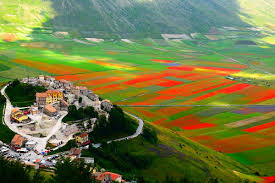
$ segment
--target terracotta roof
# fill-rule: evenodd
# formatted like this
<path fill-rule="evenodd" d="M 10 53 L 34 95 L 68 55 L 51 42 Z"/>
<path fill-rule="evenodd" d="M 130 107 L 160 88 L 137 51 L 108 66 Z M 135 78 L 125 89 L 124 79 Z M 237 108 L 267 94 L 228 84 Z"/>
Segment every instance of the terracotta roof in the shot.
<path fill-rule="evenodd" d="M 105 176 L 110 175 L 112 180 L 114 181 L 118 179 L 121 175 L 114 173 L 110 172 L 106 172 L 101 174 L 96 178 L 98 181 L 102 181 L 105 177 Z"/>
<path fill-rule="evenodd" d="M 64 100 L 62 100 L 62 103 L 68 107 L 69 105 L 69 103 Z"/>
<path fill-rule="evenodd" d="M 107 99 L 105 99 L 101 102 L 104 102 L 111 103 L 111 101 Z"/>
<path fill-rule="evenodd" d="M 87 87 L 84 86 L 80 86 L 79 89 L 82 90 L 87 90 Z"/>
<path fill-rule="evenodd" d="M 79 155 L 81 152 L 81 150 L 74 147 L 74 149 L 73 147 L 70 151 L 70 154 L 75 155 Z"/>
<path fill-rule="evenodd" d="M 10 112 L 13 113 L 20 111 L 19 109 L 15 108 Z"/>
<path fill-rule="evenodd" d="M 50 112 L 56 112 L 56 109 L 52 106 L 49 104 L 45 106 L 45 109 L 49 111 Z"/>
<path fill-rule="evenodd" d="M 59 93 L 61 93 L 61 91 L 57 90 L 49 90 L 45 92 L 48 94 Z"/>
<path fill-rule="evenodd" d="M 47 93 L 43 92 L 45 93 L 36 93 L 36 97 L 47 97 Z"/>
<path fill-rule="evenodd" d="M 69 83 L 69 81 L 62 79 L 58 81 L 62 82 L 60 83 L 67 83 L 65 84 Z"/>
<path fill-rule="evenodd" d="M 89 135 L 88 134 L 86 131 L 85 133 L 83 133 L 79 135 L 78 136 L 82 138 Z"/>
<path fill-rule="evenodd" d="M 25 140 L 24 137 L 20 136 L 22 135 L 16 134 L 13 139 L 12 138 L 11 144 L 16 145 L 21 145 L 24 140 Z"/>

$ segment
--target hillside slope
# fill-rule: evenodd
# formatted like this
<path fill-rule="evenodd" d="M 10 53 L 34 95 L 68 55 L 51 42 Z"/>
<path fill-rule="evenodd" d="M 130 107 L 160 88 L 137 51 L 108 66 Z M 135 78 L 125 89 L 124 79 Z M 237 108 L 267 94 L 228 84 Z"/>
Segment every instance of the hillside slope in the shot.
<path fill-rule="evenodd" d="M 244 23 L 237 17 L 238 6 L 233 0 L 229 3 L 223 0 L 219 2 L 214 0 L 207 1 L 199 0 L 144 0 L 116 0 L 112 1 L 108 0 L 85 0 L 80 2 L 75 0 L 52 0 L 52 6 L 58 14 L 55 18 L 50 21 L 49 25 L 65 30 L 69 28 L 79 29 L 83 33 L 89 35 L 93 33 L 103 34 L 107 32 L 126 36 L 129 34 L 139 35 L 169 33 L 190 32 L 206 32 L 211 26 L 234 25 L 243 25 Z"/>
<path fill-rule="evenodd" d="M 166 176 L 174 177 L 178 180 L 184 178 L 184 182 L 208 183 L 221 182 L 227 183 L 248 182 L 258 182 L 260 179 L 254 175 L 255 171 L 244 166 L 232 159 L 222 154 L 209 149 L 178 134 L 168 129 L 147 123 L 146 122 L 144 131 L 149 131 L 145 129 L 152 129 L 156 131 L 159 141 L 155 144 L 149 141 L 148 140 L 149 136 L 142 135 L 134 139 L 119 142 L 105 146 L 101 149 L 92 148 L 83 152 L 83 156 L 91 156 L 95 158 L 98 165 L 112 171 L 121 173 L 126 178 L 131 178 L 134 174 L 137 178 L 141 176 L 146 180 L 151 183 L 156 181 L 165 182 Z"/>
<path fill-rule="evenodd" d="M 271 30 L 274 25 L 274 17 L 272 14 L 274 8 L 272 0 L 257 0 L 252 2 L 243 0 L 219 0 L 221 1 L 213 0 L 114 0 L 39 0 L 38 1 L 30 0 L 25 1 L 19 0 L 2 0 L 0 10 L 0 32 L 12 33 L 14 32 L 25 33 L 29 33 L 32 28 L 42 26 L 52 28 L 56 31 L 62 31 L 75 32 L 87 37 L 95 36 L 106 37 L 114 36 L 125 37 L 158 37 L 164 33 L 179 33 L 208 32 L 212 27 L 231 26 L 258 26 L 267 27 Z"/>

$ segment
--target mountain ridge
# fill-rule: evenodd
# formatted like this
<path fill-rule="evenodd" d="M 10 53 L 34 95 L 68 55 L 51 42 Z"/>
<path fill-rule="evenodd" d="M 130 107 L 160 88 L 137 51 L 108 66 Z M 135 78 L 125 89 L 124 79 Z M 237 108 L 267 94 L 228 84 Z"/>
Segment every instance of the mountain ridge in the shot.
<path fill-rule="evenodd" d="M 274 3 L 270 0 L 257 0 L 252 2 L 245 0 L 219 0 L 210 0 L 206 1 L 202 0 L 99 0 L 84 0 L 80 1 L 76 0 L 28 0 L 24 1 L 12 0 L 1 0 L 0 15 L 0 32 L 12 33 L 15 31 L 22 33 L 29 34 L 32 29 L 37 28 L 45 28 L 49 27 L 55 31 L 59 31 L 74 32 L 79 34 L 83 37 L 108 37 L 131 38 L 144 38 L 146 37 L 159 38 L 161 34 L 178 34 L 199 32 L 206 33 L 214 27 L 218 28 L 223 26 L 232 27 L 263 27 L 268 30 L 273 30 L 275 26 L 274 19 Z"/>

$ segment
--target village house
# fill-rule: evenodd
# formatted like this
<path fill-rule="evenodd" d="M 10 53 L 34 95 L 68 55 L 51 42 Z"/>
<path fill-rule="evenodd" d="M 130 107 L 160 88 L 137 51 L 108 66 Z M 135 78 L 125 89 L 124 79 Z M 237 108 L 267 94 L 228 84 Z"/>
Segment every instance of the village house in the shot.
<path fill-rule="evenodd" d="M 74 156 L 78 158 L 81 156 L 81 150 L 77 148 L 73 147 L 75 148 L 71 148 L 69 152 L 69 156 Z"/>
<path fill-rule="evenodd" d="M 57 88 L 55 82 L 51 81 L 48 87 L 50 89 L 56 89 Z"/>
<path fill-rule="evenodd" d="M 122 181 L 122 176 L 118 174 L 110 172 L 105 172 L 103 173 L 102 173 L 98 176 L 96 178 L 97 181 L 101 183 L 108 183 L 117 182 L 121 183 Z"/>
<path fill-rule="evenodd" d="M 80 94 L 80 87 L 78 86 L 73 86 L 72 89 L 72 93 L 75 94 L 76 97 L 78 98 Z"/>
<path fill-rule="evenodd" d="M 12 140 L 10 145 L 15 149 L 17 149 L 15 150 L 19 149 L 24 146 L 25 140 L 25 138 L 18 134 L 16 134 Z"/>
<path fill-rule="evenodd" d="M 25 114 L 20 110 L 15 108 L 15 110 L 14 108 L 11 112 L 11 116 L 10 114 L 11 121 L 19 123 L 25 123 L 31 121 L 31 120 L 27 115 L 23 115 Z"/>
<path fill-rule="evenodd" d="M 65 92 L 68 93 L 72 92 L 72 87 L 70 86 L 66 86 L 65 88 Z"/>
<path fill-rule="evenodd" d="M 78 143 L 82 145 L 83 146 L 88 145 L 90 143 L 88 133 L 86 132 L 79 135 L 76 135 L 75 137 L 76 143 Z"/>
<path fill-rule="evenodd" d="M 43 78 L 47 81 L 54 82 L 55 80 L 55 78 L 50 76 L 46 76 Z"/>
<path fill-rule="evenodd" d="M 50 82 L 46 81 L 47 82 L 43 82 L 43 86 L 46 88 L 48 88 L 50 86 Z"/>
<path fill-rule="evenodd" d="M 39 75 L 39 82 L 43 83 L 45 80 L 45 79 L 44 75 Z"/>
<path fill-rule="evenodd" d="M 80 86 L 79 88 L 80 94 L 85 95 L 83 96 L 87 96 L 89 92 L 88 88 L 83 86 Z"/>
<path fill-rule="evenodd" d="M 30 150 L 33 149 L 36 144 L 36 142 L 32 141 L 28 141 L 27 143 L 26 141 L 25 147 Z"/>
<path fill-rule="evenodd" d="M 38 83 L 38 79 L 33 77 L 30 78 L 29 77 L 27 82 L 32 85 L 37 85 Z"/>
<path fill-rule="evenodd" d="M 106 99 L 102 101 L 101 104 L 101 108 L 106 111 L 111 111 L 111 110 L 113 106 L 113 104 L 109 101 L 111 100 L 106 100 Z"/>
<path fill-rule="evenodd" d="M 74 124 L 72 125 L 66 126 L 66 127 L 63 131 L 63 133 L 66 135 L 64 136 L 68 136 L 76 133 L 80 131 L 78 127 Z"/>
<path fill-rule="evenodd" d="M 90 157 L 80 157 L 79 160 L 83 160 L 85 164 L 94 164 L 94 158 Z"/>
<path fill-rule="evenodd" d="M 63 100 L 63 92 L 59 90 L 48 90 L 47 92 L 46 90 L 47 96 L 47 104 L 53 103 L 58 101 Z"/>
<path fill-rule="evenodd" d="M 64 142 L 62 140 L 52 139 L 50 140 L 49 141 L 49 142 L 51 145 L 56 147 L 62 144 Z"/>
<path fill-rule="evenodd" d="M 66 80 L 62 79 L 60 80 L 59 81 L 59 82 L 62 88 L 63 86 L 64 88 L 67 87 L 71 87 L 72 85 L 72 83 Z"/>
<path fill-rule="evenodd" d="M 98 95 L 94 94 L 91 90 L 88 90 L 88 93 L 87 97 L 93 101 L 98 101 L 99 99 Z"/>
<path fill-rule="evenodd" d="M 64 100 L 61 100 L 60 103 L 60 110 L 67 111 L 69 106 L 69 103 Z"/>
<path fill-rule="evenodd" d="M 53 103 L 58 101 L 63 100 L 63 92 L 58 90 L 49 90 L 43 93 L 36 93 L 36 102 L 38 106 L 45 106 L 45 105 Z"/>
<path fill-rule="evenodd" d="M 45 106 L 44 111 L 45 114 L 52 117 L 53 116 L 57 115 L 57 110 L 51 105 L 49 104 Z"/>
<path fill-rule="evenodd" d="M 47 93 L 36 93 L 36 102 L 38 106 L 44 106 L 48 103 L 46 102 L 47 100 Z"/>

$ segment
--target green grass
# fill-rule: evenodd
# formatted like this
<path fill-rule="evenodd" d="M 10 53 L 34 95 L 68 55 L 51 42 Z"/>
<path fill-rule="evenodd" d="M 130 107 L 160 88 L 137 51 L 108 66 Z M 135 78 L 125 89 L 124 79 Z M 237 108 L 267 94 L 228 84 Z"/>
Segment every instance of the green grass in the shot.
<path fill-rule="evenodd" d="M 4 103 L 0 104 L 0 116 L 1 120 L 0 125 L 0 140 L 5 143 L 8 144 L 10 143 L 13 138 L 15 134 L 14 132 L 10 130 L 7 126 L 3 124 L 3 114 L 4 104 L 2 104 Z"/>
<path fill-rule="evenodd" d="M 273 146 L 265 147 L 252 150 L 243 152 L 228 154 L 227 155 L 231 157 L 241 163 L 249 167 L 254 168 L 261 171 L 262 176 L 267 176 L 274 175 L 273 166 L 275 159 L 273 155 L 271 155 L 275 153 L 274 150 L 274 144 Z"/>
<path fill-rule="evenodd" d="M 134 174 L 136 175 L 141 175 L 146 179 L 163 181 L 167 175 L 179 178 L 184 177 L 195 182 L 204 182 L 207 180 L 213 180 L 210 178 L 217 178 L 221 182 L 237 182 L 244 179 L 233 174 L 233 170 L 241 172 L 244 174 L 252 174 L 253 172 L 237 162 L 222 154 L 216 152 L 189 140 L 186 138 L 178 135 L 173 131 L 146 123 L 144 126 L 152 128 L 157 131 L 159 141 L 158 144 L 152 144 L 147 141 L 141 136 L 131 140 L 118 142 L 114 147 L 111 145 L 104 147 L 104 153 L 97 152 L 97 150 L 87 151 L 83 151 L 83 156 L 92 156 L 96 158 L 96 163 L 100 166 L 105 168 L 109 171 L 113 171 L 118 172 L 124 175 L 124 177 L 130 177 Z M 144 161 L 148 158 L 151 160 L 145 164 L 140 165 L 140 167 L 133 164 L 126 159 L 134 156 L 140 158 Z M 256 177 L 252 176 L 249 180 L 256 180 Z M 182 143 L 182 148 L 178 145 Z M 159 173 L 160 169 L 163 173 Z"/>
<path fill-rule="evenodd" d="M 223 112 L 225 113 L 221 113 L 210 117 L 206 117 L 201 120 L 206 122 L 208 121 L 212 121 L 210 122 L 217 124 L 225 124 L 235 121 L 237 121 L 250 118 L 261 115 L 261 113 L 253 113 L 246 115 L 239 114 L 230 112 Z"/>

